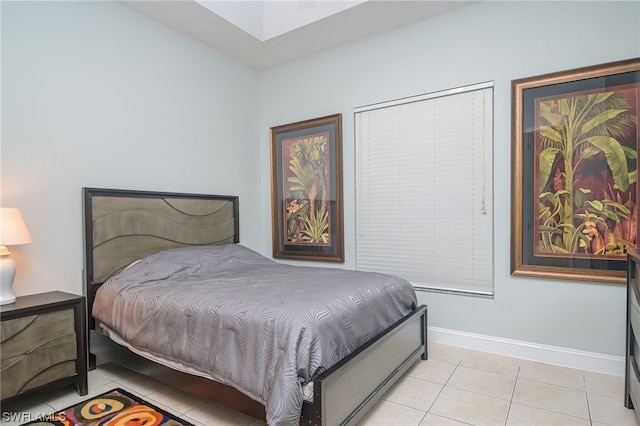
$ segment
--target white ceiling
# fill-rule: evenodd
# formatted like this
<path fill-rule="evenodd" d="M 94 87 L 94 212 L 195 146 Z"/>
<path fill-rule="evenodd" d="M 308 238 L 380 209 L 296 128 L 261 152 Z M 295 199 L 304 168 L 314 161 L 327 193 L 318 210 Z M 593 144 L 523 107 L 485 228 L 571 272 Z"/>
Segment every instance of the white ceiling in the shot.
<path fill-rule="evenodd" d="M 271 68 L 316 52 L 328 49 L 469 5 L 478 1 L 446 0 L 442 1 L 426 0 L 268 0 L 264 1 L 242 0 L 121 0 L 124 4 L 146 15 L 223 52 L 257 69 Z"/>

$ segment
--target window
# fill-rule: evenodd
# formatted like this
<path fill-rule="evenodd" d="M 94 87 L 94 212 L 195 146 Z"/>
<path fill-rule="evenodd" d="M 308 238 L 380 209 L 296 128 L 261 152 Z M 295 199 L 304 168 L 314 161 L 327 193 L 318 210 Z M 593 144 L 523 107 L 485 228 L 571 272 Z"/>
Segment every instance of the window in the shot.
<path fill-rule="evenodd" d="M 356 178 L 356 269 L 403 276 L 418 288 L 489 295 L 493 295 L 493 216 L 492 207 L 493 83 L 482 83 L 477 85 L 364 107 L 355 108 Z"/>

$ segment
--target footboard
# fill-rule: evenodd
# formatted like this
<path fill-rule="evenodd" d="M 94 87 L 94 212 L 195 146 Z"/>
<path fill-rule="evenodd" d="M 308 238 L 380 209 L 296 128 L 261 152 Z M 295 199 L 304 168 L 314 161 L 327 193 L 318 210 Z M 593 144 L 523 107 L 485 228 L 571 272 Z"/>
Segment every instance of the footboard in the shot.
<path fill-rule="evenodd" d="M 427 307 L 423 305 L 392 327 L 384 334 L 378 337 L 318 377 L 314 382 L 314 398 L 313 403 L 306 402 L 303 408 L 301 424 L 318 426 L 335 425 L 355 425 L 384 394 L 419 358 L 427 359 Z"/>

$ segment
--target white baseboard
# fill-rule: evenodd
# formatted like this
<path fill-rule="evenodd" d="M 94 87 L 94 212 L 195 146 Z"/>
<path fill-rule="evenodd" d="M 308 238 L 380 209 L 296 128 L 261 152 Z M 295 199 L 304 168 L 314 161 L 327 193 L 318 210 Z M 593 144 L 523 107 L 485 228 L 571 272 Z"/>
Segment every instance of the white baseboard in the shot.
<path fill-rule="evenodd" d="M 624 376 L 625 357 L 615 356 L 570 349 L 489 336 L 428 326 L 428 338 L 429 342 L 437 343 L 508 356 L 584 370 L 619 376 Z"/>

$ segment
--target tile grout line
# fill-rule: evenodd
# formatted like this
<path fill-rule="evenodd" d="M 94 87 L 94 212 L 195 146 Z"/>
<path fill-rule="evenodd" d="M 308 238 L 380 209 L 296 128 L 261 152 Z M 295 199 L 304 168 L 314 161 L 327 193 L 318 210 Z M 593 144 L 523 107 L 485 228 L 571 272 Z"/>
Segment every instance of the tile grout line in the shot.
<path fill-rule="evenodd" d="M 518 363 L 518 368 L 515 379 L 512 391 L 510 401 L 509 399 L 509 404 L 505 421 L 505 426 L 508 424 L 509 418 L 510 415 L 516 388 L 518 383 L 521 367 L 520 363 Z"/>
<path fill-rule="evenodd" d="M 461 366 L 463 360 L 466 355 L 466 352 L 455 365 L 455 367 L 450 374 L 444 384 L 442 384 L 442 387 L 436 396 L 426 412 L 425 417 L 427 413 L 428 414 L 435 404 L 438 399 L 441 395 L 447 385 L 455 373 L 457 369 Z M 459 421 L 461 420 L 453 419 L 449 418 L 451 417 L 444 417 L 455 421 L 461 422 Z M 434 413 L 433 413 L 431 414 L 438 415 Z"/>
<path fill-rule="evenodd" d="M 593 421 L 591 411 L 591 405 L 589 396 L 589 392 L 587 392 L 587 385 L 584 370 L 582 370 L 582 375 L 585 392 L 585 396 L 587 405 L 587 410 L 589 418 L 589 424 L 593 426 Z"/>
<path fill-rule="evenodd" d="M 582 393 L 583 391 L 586 399 L 588 416 L 584 418 L 553 409 L 538 407 L 540 406 L 519 402 L 525 405 L 551 413 L 555 413 L 580 419 L 587 424 L 594 425 L 593 413 L 594 409 L 598 415 L 599 400 L 600 395 L 609 398 L 613 398 L 617 396 L 611 394 L 611 384 L 608 382 L 601 383 L 594 378 L 592 396 L 587 390 L 587 382 L 592 383 L 590 375 L 585 370 L 580 370 L 581 375 L 580 380 L 583 386 Z M 461 388 L 454 387 L 448 383 L 452 383 L 454 374 L 458 373 L 461 374 L 460 367 L 465 367 L 465 369 L 484 371 L 496 374 L 502 374 L 497 372 L 477 367 L 469 366 L 464 365 L 465 359 L 472 359 L 465 353 L 457 362 L 448 362 L 453 368 L 444 383 L 439 383 L 441 387 L 437 392 L 431 403 L 424 409 L 418 409 L 424 413 L 418 424 L 425 422 L 427 414 L 438 415 L 430 411 L 442 395 L 445 387 L 450 386 L 454 389 L 464 390 L 486 396 L 490 396 L 480 392 L 475 392 Z M 520 380 L 528 381 L 573 391 L 580 390 L 573 387 L 536 379 L 520 377 L 520 374 L 526 375 L 522 364 L 518 364 L 510 398 L 503 400 L 508 402 L 508 406 L 507 415 L 505 421 L 506 426 L 511 418 L 515 418 L 515 414 L 511 412 L 515 398 L 515 392 L 521 384 Z M 118 377 L 115 381 L 113 376 L 105 376 L 99 375 L 105 379 L 105 383 L 100 384 L 99 386 L 93 385 L 91 391 L 85 398 L 93 394 L 97 388 L 108 387 L 121 387 L 126 389 L 130 389 L 128 385 L 121 383 L 120 380 L 126 381 L 129 376 L 125 377 Z M 195 424 L 200 425 L 202 424 L 188 415 L 198 408 L 206 404 L 206 400 L 198 403 L 198 405 L 190 406 L 183 412 L 170 409 L 169 411 L 179 416 L 184 415 L 187 421 L 191 421 Z M 157 403 L 162 407 L 165 406 L 159 401 L 155 401 L 153 394 L 157 392 L 159 396 L 162 391 L 152 391 L 147 395 L 141 392 L 133 391 L 132 393 L 139 395 L 142 398 L 148 397 L 151 403 Z M 58 411 L 48 400 L 42 400 L 42 408 L 46 407 L 51 408 L 53 413 Z M 421 377 L 413 377 L 417 380 L 437 384 Z M 460 421 L 447 416 L 443 417 L 458 421 Z M 416 408 L 409 406 L 405 406 L 415 410 Z M 29 406 L 24 408 L 29 411 Z M 497 397 L 492 396 L 493 398 L 502 399 Z M 33 407 L 38 403 L 35 401 Z M 394 404 L 405 405 L 394 402 Z M 450 360 L 455 361 L 455 357 Z M 257 426 L 260 422 L 255 422 Z"/>

